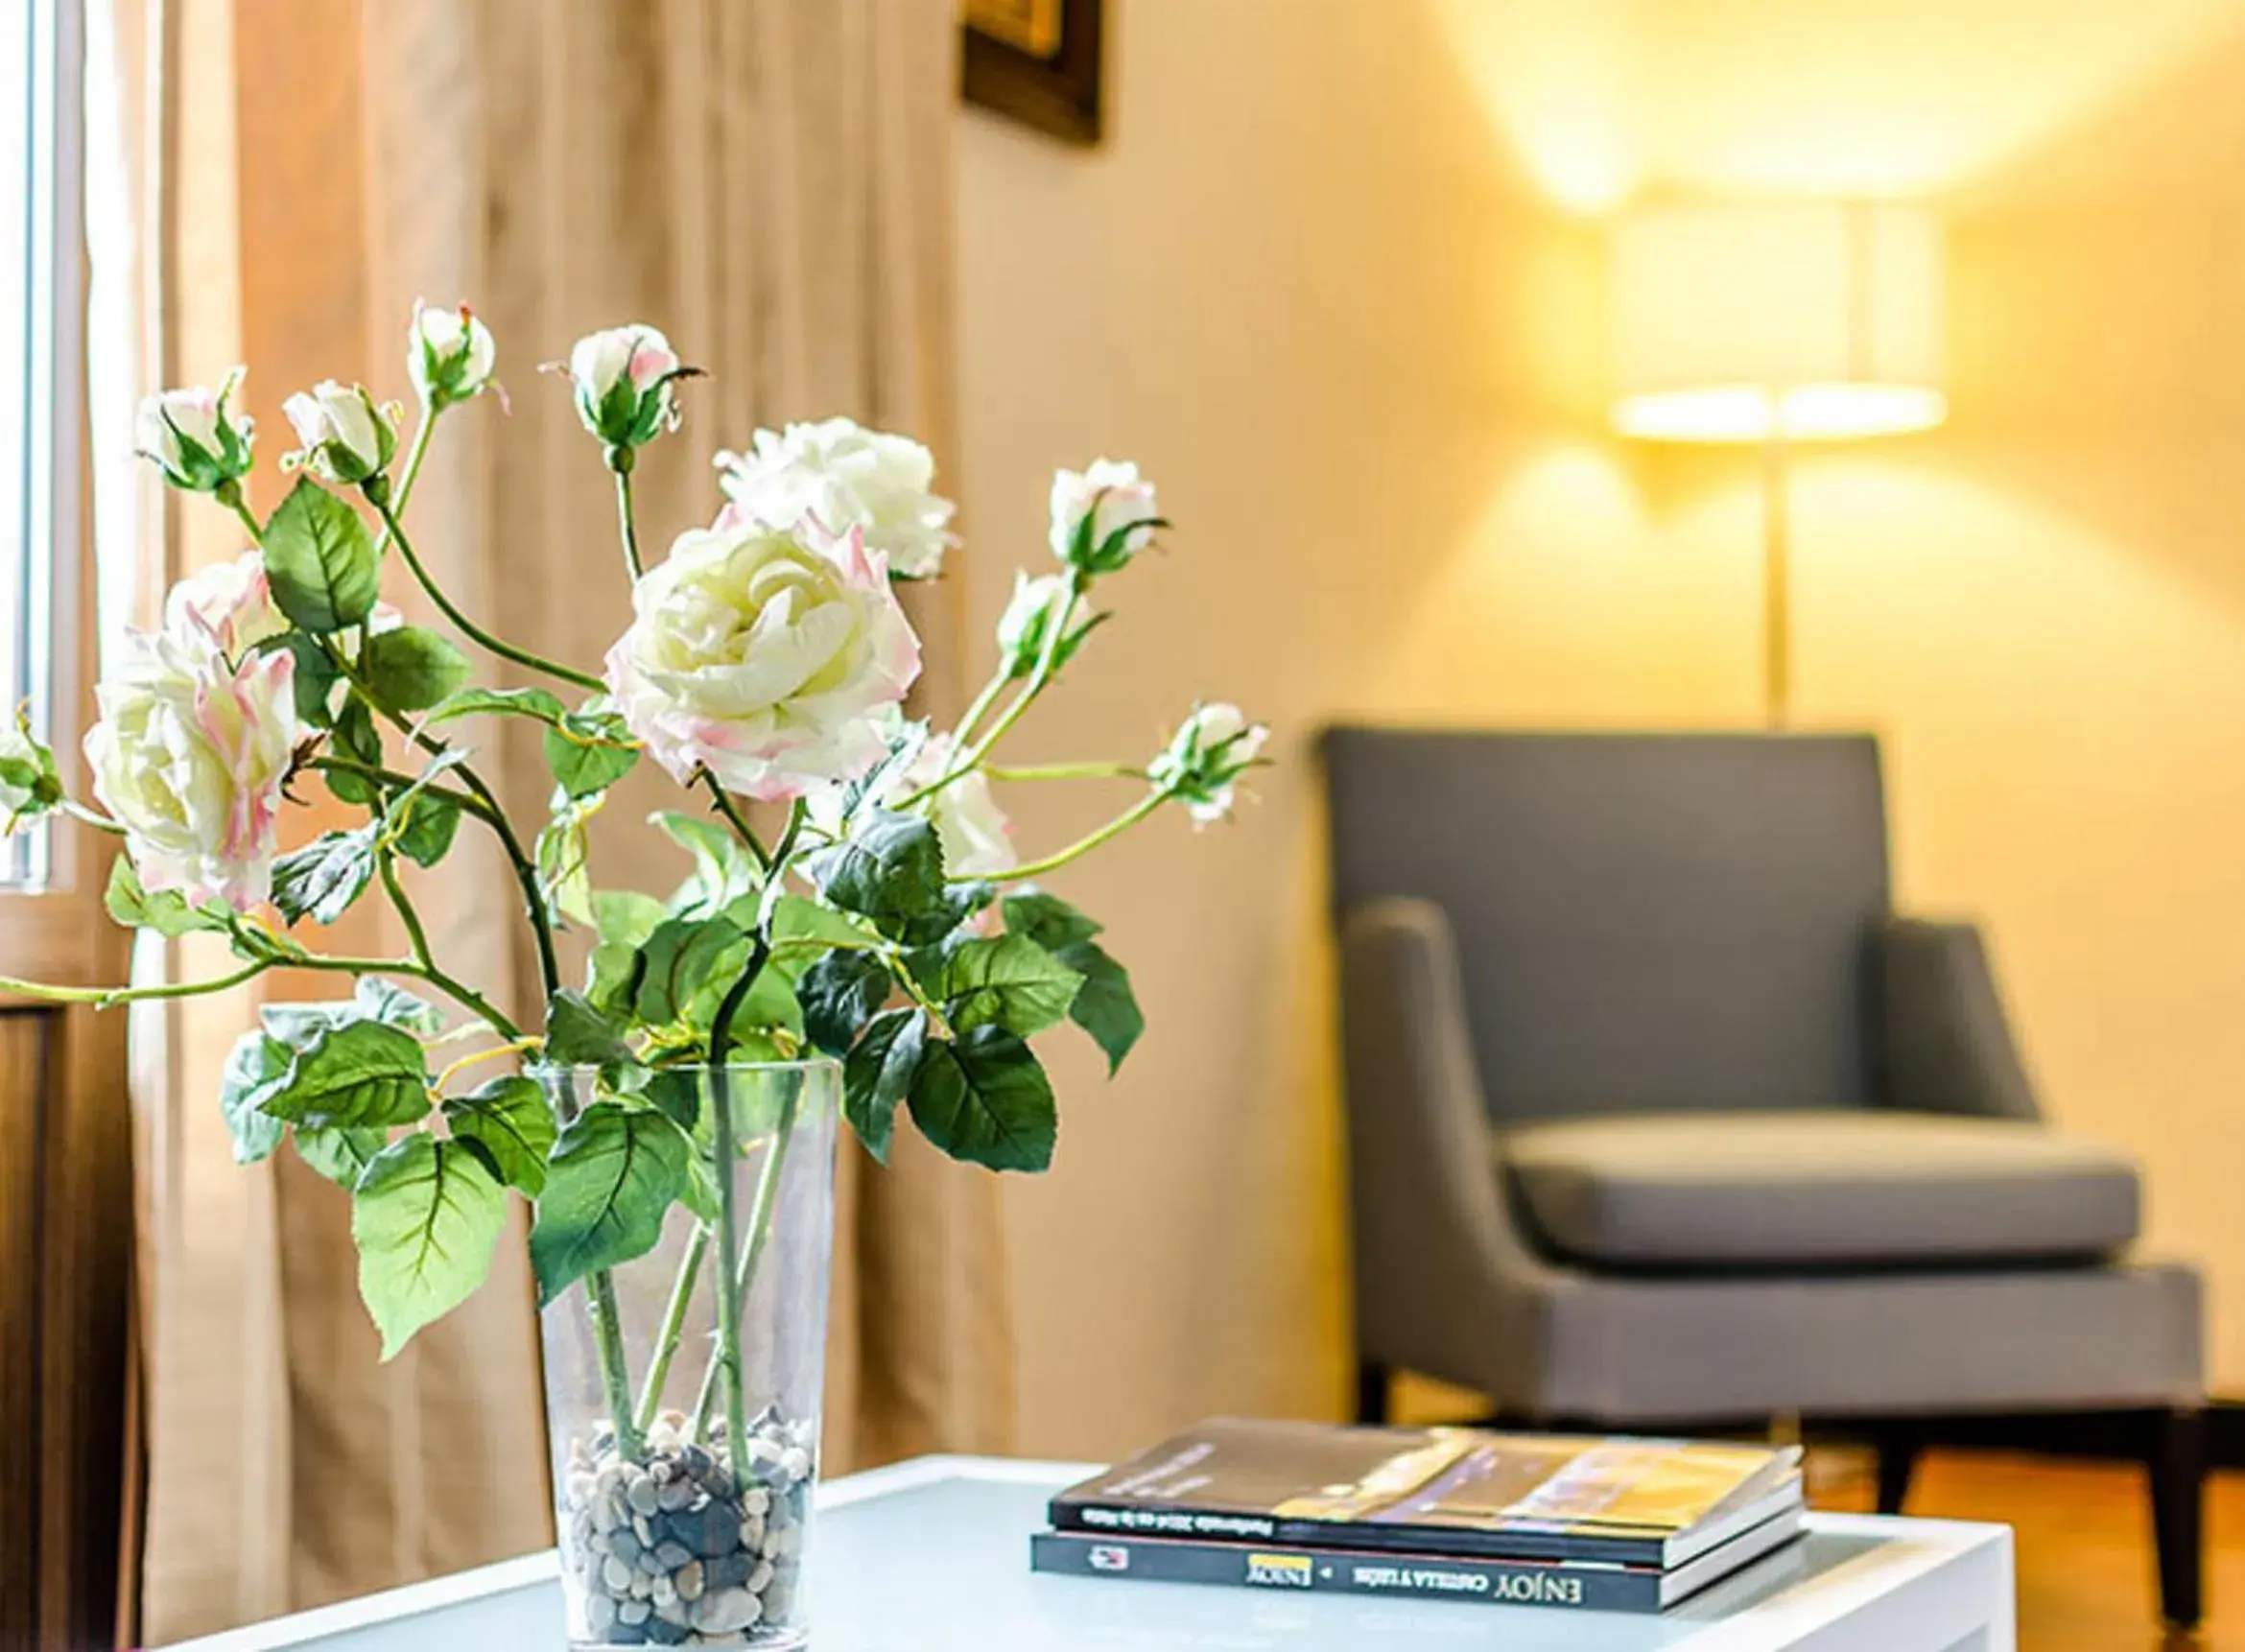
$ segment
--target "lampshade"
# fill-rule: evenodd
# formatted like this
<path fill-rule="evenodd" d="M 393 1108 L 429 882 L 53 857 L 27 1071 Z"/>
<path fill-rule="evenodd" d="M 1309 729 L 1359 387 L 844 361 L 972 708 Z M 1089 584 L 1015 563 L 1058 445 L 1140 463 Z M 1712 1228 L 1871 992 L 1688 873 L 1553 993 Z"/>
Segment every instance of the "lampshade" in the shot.
<path fill-rule="evenodd" d="M 1923 211 L 1884 203 L 1781 203 L 1654 207 L 1634 212 L 1614 229 L 1611 267 L 1616 389 L 1612 420 L 1624 435 L 1657 439 L 1702 441 L 1842 438 L 1924 429 L 1943 420 L 1943 257 L 1939 228 Z"/>

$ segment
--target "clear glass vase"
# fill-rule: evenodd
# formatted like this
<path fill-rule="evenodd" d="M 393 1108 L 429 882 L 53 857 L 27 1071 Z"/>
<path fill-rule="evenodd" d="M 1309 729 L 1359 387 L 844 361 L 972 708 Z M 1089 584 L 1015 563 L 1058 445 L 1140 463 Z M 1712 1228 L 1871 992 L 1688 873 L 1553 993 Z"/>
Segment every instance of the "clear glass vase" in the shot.
<path fill-rule="evenodd" d="M 549 1427 L 571 1648 L 692 1644 L 789 1648 L 807 1642 L 805 1570 L 819 1441 L 840 1064 L 821 1059 L 664 1074 L 663 1111 L 692 1121 L 694 1196 L 669 1210 L 659 1243 L 644 1257 L 575 1283 L 542 1313 Z M 607 1096 L 594 1068 L 534 1070 L 564 1122 Z M 735 1289 L 721 1292 L 727 1256 Z"/>

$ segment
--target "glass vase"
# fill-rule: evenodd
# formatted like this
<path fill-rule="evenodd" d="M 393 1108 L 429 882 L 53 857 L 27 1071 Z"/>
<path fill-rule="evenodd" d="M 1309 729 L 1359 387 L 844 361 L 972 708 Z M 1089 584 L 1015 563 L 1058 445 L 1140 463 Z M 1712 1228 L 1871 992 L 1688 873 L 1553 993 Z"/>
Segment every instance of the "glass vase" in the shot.
<path fill-rule="evenodd" d="M 840 1065 L 829 1059 L 664 1073 L 659 1093 L 621 1100 L 690 1121 L 692 1196 L 669 1209 L 658 1243 L 646 1256 L 578 1281 L 544 1310 L 541 1323 L 562 1577 L 571 1648 L 690 1644 L 788 1648 L 807 1642 L 805 1570 L 819 1442 Z M 564 1123 L 609 1095 L 594 1068 L 534 1070 Z"/>

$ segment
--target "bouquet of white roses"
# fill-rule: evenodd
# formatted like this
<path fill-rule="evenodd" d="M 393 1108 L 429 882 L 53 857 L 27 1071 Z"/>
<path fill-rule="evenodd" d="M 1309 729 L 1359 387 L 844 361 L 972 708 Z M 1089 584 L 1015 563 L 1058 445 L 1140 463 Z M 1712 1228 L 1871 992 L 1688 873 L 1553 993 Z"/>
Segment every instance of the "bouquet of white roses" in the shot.
<path fill-rule="evenodd" d="M 545 1300 L 644 1254 L 680 1202 L 731 1273 L 753 1263 L 760 1213 L 735 1209 L 728 1065 L 824 1052 L 842 1061 L 843 1115 L 876 1158 L 886 1154 L 899 1107 L 946 1154 L 998 1169 L 1041 1170 L 1055 1145 L 1055 1098 L 1028 1039 L 1071 1020 L 1119 1065 L 1143 1029 L 1128 979 L 1088 917 L 1033 883 L 1175 800 L 1201 822 L 1224 816 L 1265 735 L 1227 704 L 1201 705 L 1146 763 L 1001 768 L 998 748 L 1104 618 L 1093 602 L 1166 526 L 1135 466 L 1100 461 L 1054 480 L 1049 573 L 1020 577 L 999 629 L 1000 667 L 954 727 L 937 731 L 905 710 L 921 656 L 893 582 L 934 577 L 953 537 L 925 447 L 839 419 L 756 433 L 748 452 L 719 455 L 725 505 L 644 567 L 630 487 L 637 450 L 677 429 L 687 368 L 654 328 L 626 325 L 579 341 L 566 366 L 578 411 L 614 478 L 631 613 L 598 674 L 502 640 L 462 612 L 432 577 L 406 528 L 414 483 L 441 417 L 492 388 L 493 338 L 467 309 L 417 309 L 409 342 L 417 420 L 334 381 L 288 398 L 295 483 L 268 517 L 248 506 L 254 434 L 225 386 L 153 395 L 139 410 L 138 447 L 177 489 L 210 496 L 239 519 L 249 548 L 170 591 L 159 629 L 130 634 L 106 668 L 84 750 L 94 801 L 67 799 L 53 756 L 20 728 L 0 744 L 0 799 L 17 822 L 62 811 L 124 839 L 106 900 L 118 922 L 165 935 L 219 935 L 240 963 L 217 978 L 100 992 L 7 982 L 12 990 L 108 1003 L 223 991 L 275 968 L 354 976 L 351 998 L 266 1006 L 226 1061 L 220 1096 L 239 1161 L 259 1162 L 285 1144 L 352 1193 L 363 1293 L 390 1354 L 483 1283 L 512 1191 L 535 1202 L 531 1257 Z M 461 831 L 491 833 L 511 870 L 542 978 L 534 1016 L 520 1018 L 433 953 L 402 868 L 441 861 Z M 696 805 L 657 817 L 694 865 L 670 895 L 590 886 L 584 837 L 608 790 L 646 757 Z M 1019 857 L 993 783 L 1080 775 L 1135 781 L 1129 806 L 1075 843 Z M 478 769 L 472 730 L 495 718 L 538 723 L 555 788 L 539 818 L 518 819 Z M 365 897 L 395 907 L 406 955 L 366 958 L 321 951 L 316 933 Z M 283 850 L 282 815 L 314 779 L 361 819 Z M 394 556 L 455 633 L 407 624 L 379 595 Z M 614 1436 L 630 1456 L 651 1421 L 631 1404 L 617 1344 L 609 1382 Z M 592 1104 L 557 1108 L 540 1068 L 599 1069 Z M 739 1359 L 719 1309 L 732 1439 L 741 1440 Z M 565 980 L 556 933 L 589 937 L 587 973 Z M 509 687 L 478 683 L 477 658 L 508 665 Z M 473 1082 L 489 1056 L 516 1056 L 522 1070 Z"/>

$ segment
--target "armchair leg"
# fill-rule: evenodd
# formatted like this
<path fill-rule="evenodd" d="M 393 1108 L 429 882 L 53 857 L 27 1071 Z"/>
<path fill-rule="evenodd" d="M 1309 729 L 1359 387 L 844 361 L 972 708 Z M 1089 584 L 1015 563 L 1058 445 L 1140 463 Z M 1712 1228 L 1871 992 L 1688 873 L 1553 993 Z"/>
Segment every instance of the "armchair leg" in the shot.
<path fill-rule="evenodd" d="M 1386 1424 L 1390 1419 L 1390 1398 L 1392 1368 L 1384 1363 L 1369 1360 L 1359 1360 L 1356 1420 L 1362 1424 Z"/>
<path fill-rule="evenodd" d="M 2204 1414 L 2196 1407 L 2168 1411 L 2158 1418 L 2147 1454 L 2162 1617 L 2171 1624 L 2186 1630 L 2197 1626 L 2202 1617 L 2203 1498 L 2206 1470 L 2206 1447 Z"/>
<path fill-rule="evenodd" d="M 1876 1431 L 1874 1440 L 1877 1461 L 1877 1512 L 1882 1515 L 1902 1514 L 1922 1451 L 1922 1437 L 1917 1429 L 1906 1425 L 1886 1425 Z"/>

